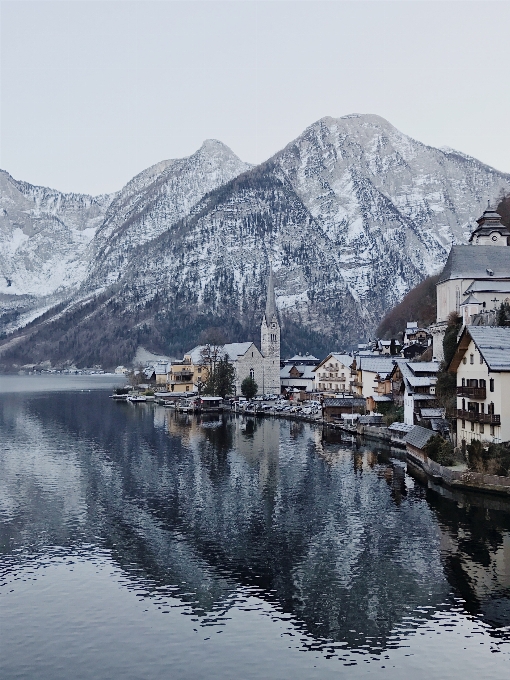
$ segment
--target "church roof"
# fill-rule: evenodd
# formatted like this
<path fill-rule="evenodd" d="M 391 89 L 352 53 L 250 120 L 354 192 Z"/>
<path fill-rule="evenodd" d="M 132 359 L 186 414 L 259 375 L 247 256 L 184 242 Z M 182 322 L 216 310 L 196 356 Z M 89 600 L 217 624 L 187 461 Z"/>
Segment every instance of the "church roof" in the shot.
<path fill-rule="evenodd" d="M 242 343 L 229 343 L 222 346 L 218 349 L 218 358 L 222 358 L 227 354 L 230 360 L 235 361 L 240 356 L 244 356 L 253 344 L 252 342 L 246 342 Z M 203 360 L 202 351 L 207 345 L 200 345 L 187 352 L 185 356 L 190 356 L 193 364 L 200 364 Z"/>
<path fill-rule="evenodd" d="M 452 247 L 443 271 L 439 277 L 438 284 L 454 279 L 497 279 L 510 280 L 510 247 L 478 246 L 459 245 Z"/>
<path fill-rule="evenodd" d="M 476 304 L 480 305 L 483 303 L 477 299 L 474 294 L 470 294 L 461 304 L 460 306 L 462 306 L 472 304 Z"/>

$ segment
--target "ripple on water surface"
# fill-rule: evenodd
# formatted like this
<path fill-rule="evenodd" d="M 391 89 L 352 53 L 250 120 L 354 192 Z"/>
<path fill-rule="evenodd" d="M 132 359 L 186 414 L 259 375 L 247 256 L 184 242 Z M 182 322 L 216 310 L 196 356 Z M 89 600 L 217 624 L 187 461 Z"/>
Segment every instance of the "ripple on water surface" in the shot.
<path fill-rule="evenodd" d="M 156 406 L 112 403 L 104 392 L 0 395 L 0 587 L 2 618 L 1 678 L 204 678 L 320 678 L 350 676 L 507 678 L 510 667 L 510 512 L 503 501 L 430 491 L 408 476 L 404 463 L 383 450 L 345 441 L 305 424 L 275 420 L 188 418 Z"/>

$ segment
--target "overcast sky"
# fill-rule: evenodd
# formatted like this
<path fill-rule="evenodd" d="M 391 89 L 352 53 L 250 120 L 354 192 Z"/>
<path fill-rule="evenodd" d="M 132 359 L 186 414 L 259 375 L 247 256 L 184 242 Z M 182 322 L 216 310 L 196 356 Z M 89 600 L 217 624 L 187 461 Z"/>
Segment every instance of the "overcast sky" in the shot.
<path fill-rule="evenodd" d="M 260 163 L 300 134 L 308 125 L 325 116 L 337 117 L 351 113 L 378 113 L 407 134 L 430 145 L 454 147 L 504 171 L 510 172 L 510 107 L 508 27 L 510 23 L 510 1 L 462 2 L 313 1 L 151 2 L 98 1 L 22 2 L 1 2 L 1 74 L 0 167 L 19 179 L 64 190 L 99 193 L 117 190 L 134 175 L 159 160 L 191 155 L 207 137 L 222 140 L 244 161 Z"/>

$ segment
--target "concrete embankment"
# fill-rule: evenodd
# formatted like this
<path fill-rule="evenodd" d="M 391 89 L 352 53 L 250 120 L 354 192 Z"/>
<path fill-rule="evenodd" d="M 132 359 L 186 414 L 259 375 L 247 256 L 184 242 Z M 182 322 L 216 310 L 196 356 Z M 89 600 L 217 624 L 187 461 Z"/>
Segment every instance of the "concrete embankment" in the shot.
<path fill-rule="evenodd" d="M 510 496 L 510 477 L 505 477 L 494 475 L 489 475 L 475 472 L 454 470 L 450 468 L 442 466 L 419 452 L 407 450 L 407 460 L 410 465 L 416 467 L 424 472 L 435 484 L 445 484 L 453 488 L 483 492 L 488 493 L 495 493 Z"/>

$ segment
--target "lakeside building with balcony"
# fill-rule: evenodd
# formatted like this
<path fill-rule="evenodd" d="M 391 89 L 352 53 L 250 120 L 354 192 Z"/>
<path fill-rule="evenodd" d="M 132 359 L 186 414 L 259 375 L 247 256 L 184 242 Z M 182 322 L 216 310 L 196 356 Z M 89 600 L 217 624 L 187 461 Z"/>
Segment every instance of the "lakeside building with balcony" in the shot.
<path fill-rule="evenodd" d="M 422 420 L 431 420 L 431 414 L 426 412 L 433 409 L 439 411 L 435 393 L 439 363 L 434 361 L 430 362 L 407 362 L 403 360 L 397 360 L 390 377 L 392 384 L 394 403 L 404 405 L 404 423 L 411 425 L 419 424 Z M 444 417 L 442 411 L 432 417 Z"/>
<path fill-rule="evenodd" d="M 448 368 L 449 372 L 456 373 L 457 379 L 457 444 L 469 443 L 474 439 L 496 443 L 503 441 L 510 441 L 510 327 L 466 326 L 461 334 L 457 348 Z"/>
<path fill-rule="evenodd" d="M 352 367 L 355 363 L 354 357 L 348 354 L 330 353 L 327 357 L 320 362 L 312 371 L 315 377 L 315 391 L 319 392 L 334 393 L 349 393 L 354 391 L 354 385 L 356 378 L 356 374 Z"/>

